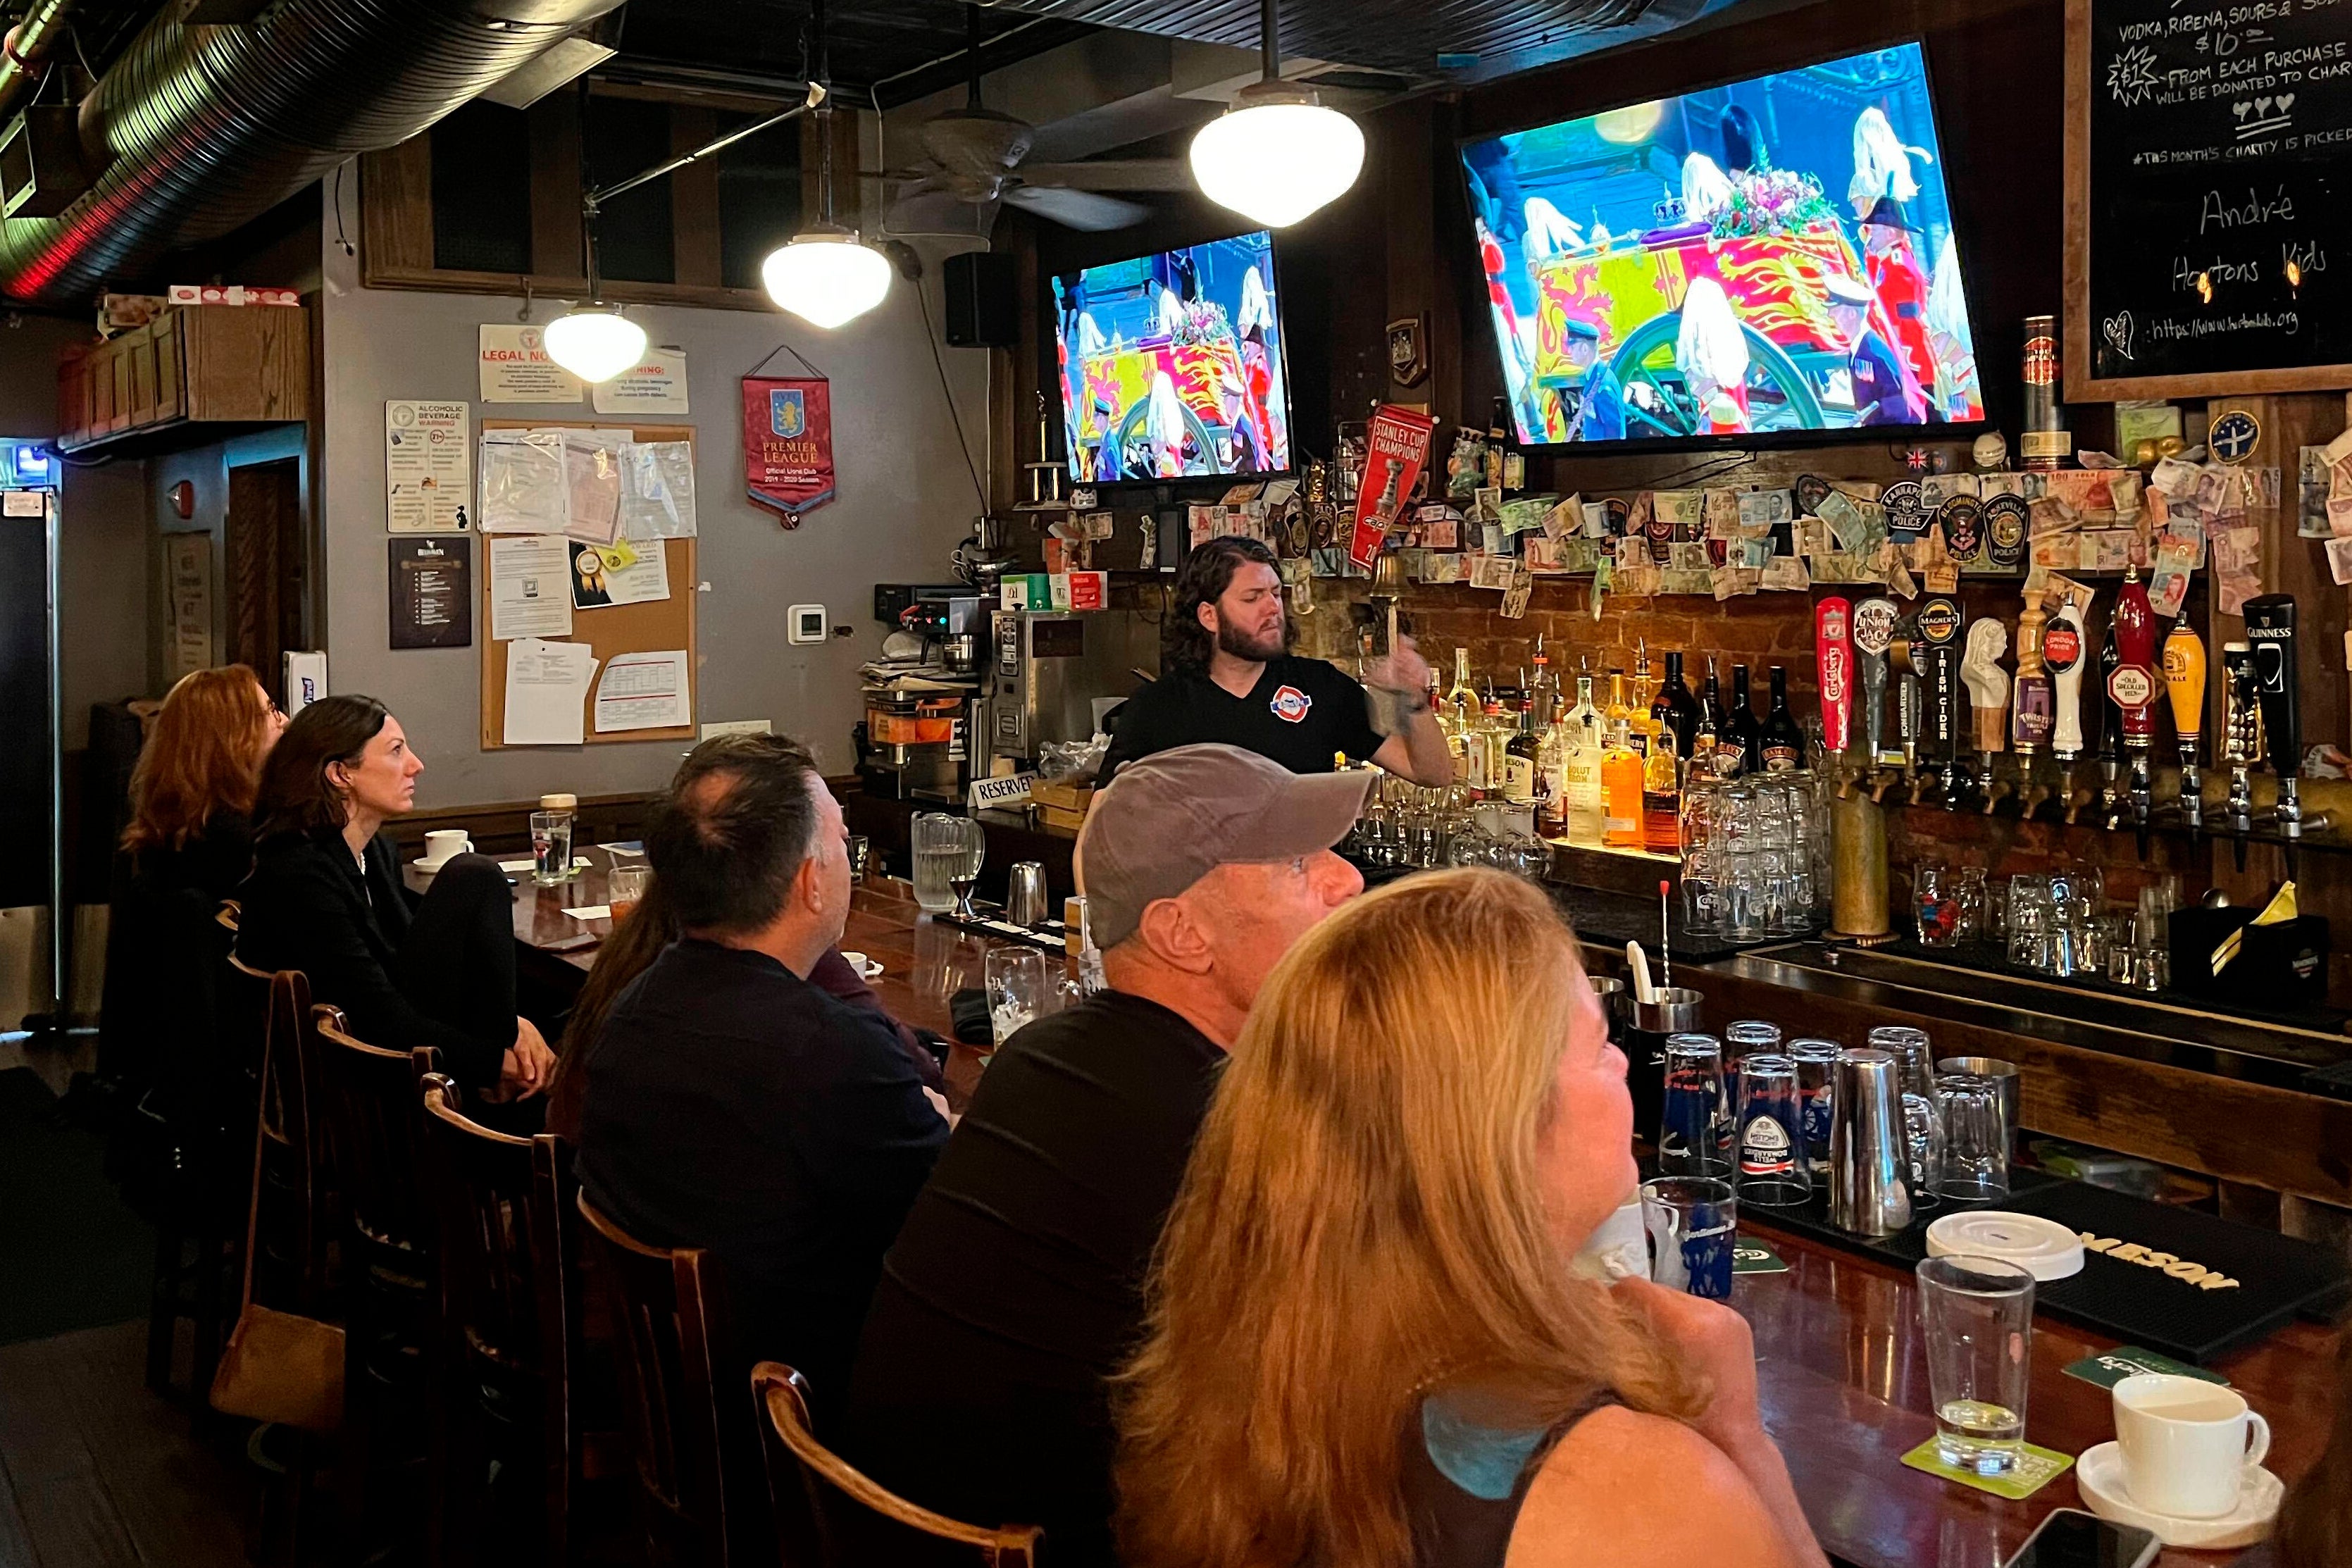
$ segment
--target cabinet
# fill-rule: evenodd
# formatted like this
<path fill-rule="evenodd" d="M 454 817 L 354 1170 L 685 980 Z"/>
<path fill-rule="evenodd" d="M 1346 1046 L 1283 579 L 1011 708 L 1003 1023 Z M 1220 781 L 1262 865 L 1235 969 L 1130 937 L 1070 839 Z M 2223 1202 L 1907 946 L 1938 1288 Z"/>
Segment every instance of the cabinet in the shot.
<path fill-rule="evenodd" d="M 59 447 L 70 452 L 176 426 L 198 424 L 252 424 L 301 420 L 309 416 L 310 360 L 308 308 L 216 306 L 173 306 L 152 322 L 63 359 L 58 371 Z"/>

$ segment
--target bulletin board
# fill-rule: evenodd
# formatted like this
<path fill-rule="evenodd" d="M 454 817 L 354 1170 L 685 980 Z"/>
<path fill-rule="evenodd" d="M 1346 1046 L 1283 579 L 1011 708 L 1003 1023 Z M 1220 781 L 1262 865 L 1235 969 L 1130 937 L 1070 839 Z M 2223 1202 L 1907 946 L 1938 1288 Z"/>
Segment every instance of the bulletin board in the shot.
<path fill-rule="evenodd" d="M 593 727 L 593 708 L 596 688 L 616 655 L 684 649 L 688 655 L 688 711 L 698 712 L 699 689 L 698 537 L 662 539 L 671 592 L 667 600 L 574 610 L 569 641 L 588 644 L 598 665 L 587 699 L 592 711 L 583 725 L 583 742 L 589 745 L 696 739 L 696 724 L 598 733 Z M 483 535 L 484 558 L 478 572 L 481 640 L 481 749 L 507 749 L 504 738 L 508 643 L 491 639 L 491 579 L 487 554 L 490 535 Z M 696 442 L 694 426 L 582 420 L 554 416 L 530 420 L 484 419 L 483 430 L 551 427 L 626 429 L 640 442 Z"/>

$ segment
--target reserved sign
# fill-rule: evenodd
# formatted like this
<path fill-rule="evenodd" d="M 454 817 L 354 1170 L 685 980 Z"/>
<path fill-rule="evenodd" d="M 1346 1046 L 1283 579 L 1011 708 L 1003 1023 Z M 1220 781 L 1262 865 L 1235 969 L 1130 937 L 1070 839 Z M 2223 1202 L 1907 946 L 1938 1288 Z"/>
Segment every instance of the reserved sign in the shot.
<path fill-rule="evenodd" d="M 971 782 L 969 791 L 969 807 L 972 809 L 1013 807 L 1028 804 L 1037 775 L 1033 772 L 1022 772 L 1008 775 L 976 779 Z"/>

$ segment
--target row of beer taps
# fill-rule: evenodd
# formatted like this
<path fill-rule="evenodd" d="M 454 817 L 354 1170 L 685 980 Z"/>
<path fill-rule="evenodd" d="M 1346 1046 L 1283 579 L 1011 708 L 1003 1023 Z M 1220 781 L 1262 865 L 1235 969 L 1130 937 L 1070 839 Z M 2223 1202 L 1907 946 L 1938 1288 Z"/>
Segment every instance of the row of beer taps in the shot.
<path fill-rule="evenodd" d="M 2027 595 L 2017 625 L 2014 671 L 2002 667 L 2011 631 L 1998 616 L 1968 620 L 1955 596 L 1930 595 L 1906 614 L 1891 597 L 1823 598 L 1815 607 L 1824 744 L 1850 787 L 1866 788 L 1874 797 L 1993 814 L 2008 803 L 2019 816 L 2135 829 L 2143 858 L 2158 816 L 2151 759 L 2159 689 L 2172 714 L 2181 771 L 2178 798 L 2160 810 L 2196 837 L 2206 829 L 2200 754 L 2209 673 L 2205 645 L 2184 616 L 2176 620 L 2158 654 L 2149 595 L 2134 568 L 2120 586 L 2095 659 L 2084 634 L 2092 591 L 2069 579 Z M 2245 639 L 2223 645 L 2219 758 L 2231 771 L 2220 826 L 2235 837 L 2239 864 L 2258 825 L 2290 841 L 2326 826 L 2326 814 L 2303 810 L 2296 775 L 2303 750 L 2296 679 L 2296 603 L 2290 595 L 2264 595 L 2244 604 Z M 2257 813 L 2250 773 L 2265 762 L 2277 779 L 2276 805 Z M 2095 750 L 2084 732 L 2082 688 L 2095 668 Z M 1886 688 L 1894 687 L 1895 745 L 1885 744 Z"/>

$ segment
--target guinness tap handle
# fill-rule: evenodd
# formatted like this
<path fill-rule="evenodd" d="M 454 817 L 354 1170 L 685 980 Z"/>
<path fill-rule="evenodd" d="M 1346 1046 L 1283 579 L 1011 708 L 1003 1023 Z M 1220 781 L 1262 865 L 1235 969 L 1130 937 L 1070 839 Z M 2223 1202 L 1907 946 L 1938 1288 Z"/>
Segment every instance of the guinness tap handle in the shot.
<path fill-rule="evenodd" d="M 2267 737 L 2269 765 L 2283 781 L 2298 776 L 2301 752 L 2297 672 L 2297 605 L 2290 595 L 2267 595 L 2252 599 L 2244 605 L 2245 636 L 2252 652 L 2263 724 Z"/>

